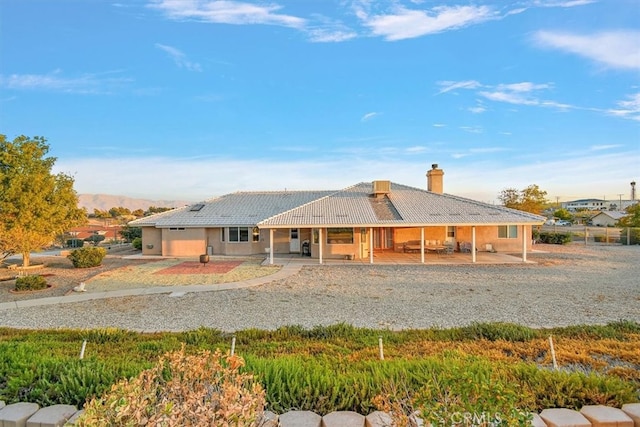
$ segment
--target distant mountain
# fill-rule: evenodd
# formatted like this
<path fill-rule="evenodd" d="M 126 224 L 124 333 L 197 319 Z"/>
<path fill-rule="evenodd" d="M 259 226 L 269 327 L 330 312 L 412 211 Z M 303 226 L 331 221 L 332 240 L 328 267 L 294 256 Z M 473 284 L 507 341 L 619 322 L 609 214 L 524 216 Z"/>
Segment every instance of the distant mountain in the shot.
<path fill-rule="evenodd" d="M 122 207 L 130 209 L 131 211 L 139 209 L 147 210 L 150 206 L 159 207 L 168 207 L 173 208 L 191 204 L 194 202 L 174 200 L 152 200 L 132 198 L 124 196 L 100 194 L 78 194 L 79 201 L 78 206 L 86 209 L 88 213 L 93 213 L 95 209 L 104 210 L 108 210 L 114 207 Z"/>

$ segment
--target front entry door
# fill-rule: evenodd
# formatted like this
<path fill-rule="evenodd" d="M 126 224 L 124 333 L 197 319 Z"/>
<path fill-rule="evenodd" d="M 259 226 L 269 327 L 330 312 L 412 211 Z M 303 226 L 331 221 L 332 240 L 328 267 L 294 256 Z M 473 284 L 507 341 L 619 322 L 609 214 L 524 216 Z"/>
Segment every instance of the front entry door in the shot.
<path fill-rule="evenodd" d="M 299 230 L 296 228 L 292 228 L 294 229 L 290 229 L 290 253 L 299 253 L 300 251 L 300 247 Z"/>

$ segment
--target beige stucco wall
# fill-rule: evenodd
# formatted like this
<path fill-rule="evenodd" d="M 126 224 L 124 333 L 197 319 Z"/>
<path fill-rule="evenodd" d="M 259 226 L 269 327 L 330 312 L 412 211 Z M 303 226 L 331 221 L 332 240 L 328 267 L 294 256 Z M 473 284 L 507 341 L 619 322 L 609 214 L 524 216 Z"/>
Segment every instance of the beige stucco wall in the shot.
<path fill-rule="evenodd" d="M 196 228 L 181 230 L 157 229 L 150 227 L 143 227 L 143 254 L 148 255 L 181 256 L 196 256 L 207 253 L 207 247 L 211 245 L 214 254 L 244 256 L 266 254 L 269 247 L 269 229 L 260 230 L 259 242 L 234 242 L 222 241 L 221 236 L 223 228 Z M 486 243 L 491 244 L 495 251 L 519 253 L 522 251 L 522 226 L 518 226 L 518 238 L 514 239 L 498 238 L 498 230 L 496 226 L 476 226 L 476 246 L 480 252 L 487 250 Z M 326 229 L 323 229 L 323 258 L 330 259 L 343 258 L 347 255 L 352 255 L 356 258 L 368 257 L 368 240 L 365 245 L 367 250 L 363 251 L 361 245 L 362 235 L 358 227 L 354 231 L 354 244 L 328 244 L 326 240 Z M 274 229 L 273 234 L 273 246 L 274 254 L 290 254 L 290 229 Z M 401 251 L 402 243 L 412 240 L 420 240 L 421 228 L 394 228 L 395 249 Z M 446 226 L 424 227 L 424 240 L 438 240 L 443 243 L 446 239 Z M 472 241 L 471 226 L 456 227 L 456 243 Z M 305 240 L 312 241 L 312 229 L 302 227 L 299 231 L 300 249 Z M 319 258 L 319 245 L 311 243 L 310 247 L 312 258 Z M 526 226 L 527 250 L 531 250 L 531 226 Z M 365 240 L 369 239 L 370 229 L 367 227 Z"/>
<path fill-rule="evenodd" d="M 142 227 L 142 255 L 162 255 L 162 230 L 152 227 Z"/>
<path fill-rule="evenodd" d="M 498 252 L 522 253 L 522 239 L 523 235 L 522 226 L 518 225 L 518 238 L 498 238 L 498 226 L 476 226 L 476 246 L 479 251 L 487 251 L 486 244 L 491 244 L 494 250 Z M 472 226 L 457 227 L 456 232 L 456 238 L 457 242 L 472 242 Z M 531 250 L 532 246 L 531 230 L 531 226 L 525 226 L 525 238 L 527 245 L 527 250 Z"/>
<path fill-rule="evenodd" d="M 194 256 L 198 256 L 206 253 L 206 233 L 204 228 L 187 228 L 183 230 L 162 229 L 162 254 L 165 256 L 178 256 L 183 257 Z"/>

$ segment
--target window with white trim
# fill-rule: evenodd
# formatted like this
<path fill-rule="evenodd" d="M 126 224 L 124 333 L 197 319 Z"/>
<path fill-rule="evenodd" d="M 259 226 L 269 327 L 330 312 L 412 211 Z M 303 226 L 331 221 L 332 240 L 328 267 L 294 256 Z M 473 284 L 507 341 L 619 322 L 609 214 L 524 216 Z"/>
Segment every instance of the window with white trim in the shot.
<path fill-rule="evenodd" d="M 249 227 L 229 227 L 229 242 L 249 242 Z"/>
<path fill-rule="evenodd" d="M 502 226 L 498 226 L 498 238 L 502 238 L 515 239 L 518 237 L 517 229 L 516 225 L 506 225 Z"/>

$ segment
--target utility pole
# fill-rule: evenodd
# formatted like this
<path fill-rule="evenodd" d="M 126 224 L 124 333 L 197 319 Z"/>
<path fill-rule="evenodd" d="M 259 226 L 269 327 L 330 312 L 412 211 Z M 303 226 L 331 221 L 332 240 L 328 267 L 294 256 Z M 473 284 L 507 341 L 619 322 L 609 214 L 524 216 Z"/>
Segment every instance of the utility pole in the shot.
<path fill-rule="evenodd" d="M 622 195 L 624 194 L 618 194 L 619 196 L 619 203 L 620 203 L 618 207 L 618 211 L 622 211 L 623 210 L 622 201 Z"/>

